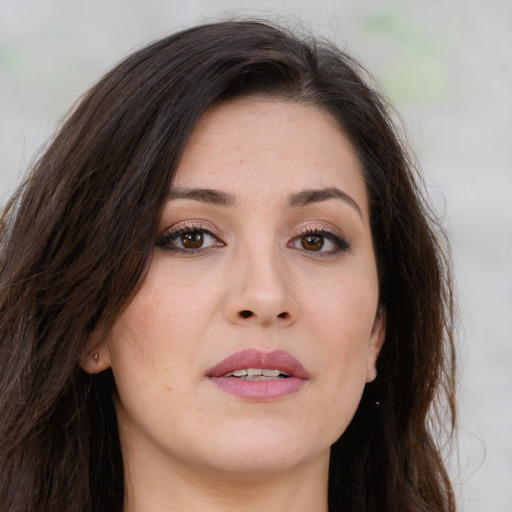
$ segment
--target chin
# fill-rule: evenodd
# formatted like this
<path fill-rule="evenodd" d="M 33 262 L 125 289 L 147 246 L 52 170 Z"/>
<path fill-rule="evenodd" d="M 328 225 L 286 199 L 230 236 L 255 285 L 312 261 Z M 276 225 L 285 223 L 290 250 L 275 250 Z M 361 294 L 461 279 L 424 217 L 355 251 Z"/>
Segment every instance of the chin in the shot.
<path fill-rule="evenodd" d="M 258 475 L 265 476 L 290 471 L 302 466 L 307 462 L 308 458 L 305 453 L 299 453 L 296 451 L 281 447 L 281 450 L 274 450 L 272 446 L 266 449 L 243 449 L 234 457 L 227 458 L 221 456 L 210 462 L 210 468 L 217 474 L 236 475 L 242 478 L 245 476 L 253 478 Z"/>
<path fill-rule="evenodd" d="M 244 429 L 238 430 L 225 437 L 217 436 L 214 444 L 210 445 L 210 456 L 208 461 L 204 460 L 200 463 L 203 467 L 208 466 L 213 470 L 228 473 L 244 475 L 266 474 L 291 470 L 314 460 L 329 456 L 331 442 L 326 440 L 320 446 L 319 441 L 322 437 L 311 436 L 311 440 L 304 435 L 306 429 L 303 427 L 298 433 L 296 427 L 294 433 L 284 427 L 280 429 L 275 424 L 254 424 Z"/>

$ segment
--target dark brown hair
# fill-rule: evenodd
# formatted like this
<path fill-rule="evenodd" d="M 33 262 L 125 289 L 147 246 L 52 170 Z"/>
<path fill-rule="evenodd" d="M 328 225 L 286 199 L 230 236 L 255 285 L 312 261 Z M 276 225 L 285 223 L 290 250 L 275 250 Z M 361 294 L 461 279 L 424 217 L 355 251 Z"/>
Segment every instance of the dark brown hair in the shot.
<path fill-rule="evenodd" d="M 378 362 L 378 379 L 366 387 L 361 404 L 350 426 L 332 448 L 329 489 L 330 511 L 376 512 L 455 511 L 452 489 L 438 447 L 437 432 L 444 419 L 449 431 L 454 425 L 454 361 L 452 331 L 453 308 L 449 267 L 442 244 L 443 234 L 422 198 L 421 183 L 398 138 L 384 101 L 365 81 L 365 73 L 351 58 L 332 46 L 256 21 L 234 21 L 199 26 L 167 37 L 128 57 L 103 78 L 84 97 L 4 210 L 0 227 L 0 512 L 70 511 L 121 511 L 123 506 L 123 469 L 111 392 L 113 382 L 110 370 L 92 377 L 81 370 L 79 362 L 92 331 L 101 324 L 107 329 L 140 288 L 152 254 L 159 217 L 186 142 L 199 119 L 211 106 L 241 95 L 264 95 L 314 105 L 329 112 L 350 139 L 361 163 L 370 203 L 370 213 L 380 281 L 380 301 L 387 314 L 387 338 Z"/>

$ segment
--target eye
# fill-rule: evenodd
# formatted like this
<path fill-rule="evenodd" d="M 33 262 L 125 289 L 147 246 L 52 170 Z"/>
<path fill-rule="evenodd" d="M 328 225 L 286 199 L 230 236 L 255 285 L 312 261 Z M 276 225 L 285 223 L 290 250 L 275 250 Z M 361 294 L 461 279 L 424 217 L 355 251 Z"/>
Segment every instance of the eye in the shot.
<path fill-rule="evenodd" d="M 157 245 L 171 251 L 191 254 L 214 247 L 222 247 L 226 244 L 217 236 L 210 231 L 204 228 L 192 226 L 185 226 L 173 230 L 163 235 L 161 239 L 157 242 Z"/>
<path fill-rule="evenodd" d="M 325 242 L 325 238 L 321 235 L 311 234 L 313 235 L 308 235 L 300 237 L 300 242 L 303 248 L 307 250 L 314 251 L 320 251 L 324 246 Z"/>
<path fill-rule="evenodd" d="M 291 247 L 309 252 L 313 252 L 325 254 L 331 254 L 348 250 L 350 247 L 347 241 L 339 235 L 324 229 L 318 230 L 308 230 L 302 233 L 291 241 Z"/>

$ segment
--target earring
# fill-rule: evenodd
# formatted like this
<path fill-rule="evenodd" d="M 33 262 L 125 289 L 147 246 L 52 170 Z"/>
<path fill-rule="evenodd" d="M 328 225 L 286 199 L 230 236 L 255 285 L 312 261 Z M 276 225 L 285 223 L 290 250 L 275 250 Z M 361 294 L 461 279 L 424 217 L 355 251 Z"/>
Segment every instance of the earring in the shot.
<path fill-rule="evenodd" d="M 99 353 L 96 352 L 93 357 L 95 361 L 98 361 L 99 357 Z"/>

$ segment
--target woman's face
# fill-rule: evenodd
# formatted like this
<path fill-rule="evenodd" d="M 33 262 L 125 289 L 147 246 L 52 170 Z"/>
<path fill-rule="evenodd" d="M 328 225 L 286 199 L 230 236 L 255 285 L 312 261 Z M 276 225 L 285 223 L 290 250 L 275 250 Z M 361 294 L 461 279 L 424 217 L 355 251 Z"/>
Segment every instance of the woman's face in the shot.
<path fill-rule="evenodd" d="M 223 472 L 268 472 L 310 464 L 328 465 L 329 448 L 344 431 L 354 415 L 366 382 L 375 378 L 375 362 L 384 338 L 384 318 L 378 310 L 378 282 L 365 188 L 359 165 L 350 143 L 327 114 L 314 107 L 284 101 L 252 98 L 235 100 L 213 108 L 201 120 L 190 139 L 162 215 L 152 263 L 143 286 L 100 347 L 94 372 L 111 366 L 118 389 L 117 410 L 124 456 L 172 467 Z"/>

